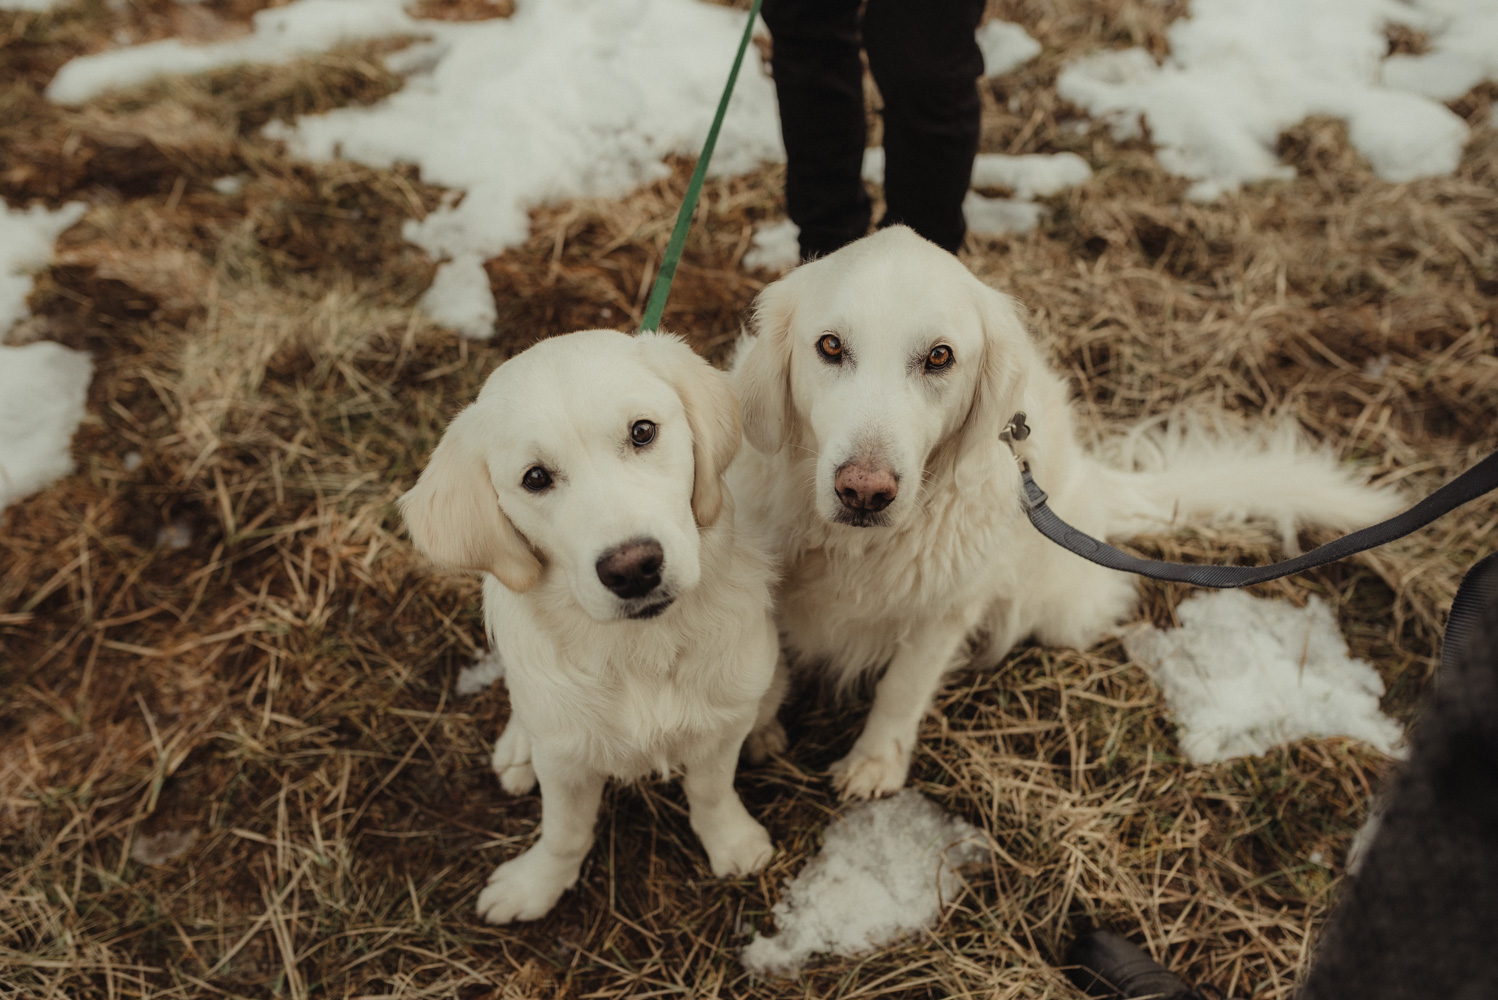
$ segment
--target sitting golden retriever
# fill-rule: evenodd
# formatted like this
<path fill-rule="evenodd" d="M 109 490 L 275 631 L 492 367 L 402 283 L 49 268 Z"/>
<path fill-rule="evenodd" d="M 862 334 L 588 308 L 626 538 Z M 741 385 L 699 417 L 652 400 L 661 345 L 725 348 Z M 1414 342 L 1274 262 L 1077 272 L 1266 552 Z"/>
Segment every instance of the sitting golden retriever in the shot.
<path fill-rule="evenodd" d="M 756 303 L 753 336 L 741 343 L 733 374 L 743 407 L 746 447 L 728 473 L 744 519 L 780 558 L 777 620 L 792 663 L 845 685 L 882 670 L 867 723 L 849 754 L 834 766 L 834 779 L 845 797 L 885 796 L 903 786 L 919 725 L 945 672 L 962 661 L 969 637 L 985 632 L 990 663 L 1029 635 L 1046 644 L 1088 647 L 1132 611 L 1136 595 L 1133 577 L 1091 564 L 1046 540 L 1028 523 L 1021 502 L 1019 468 L 1001 434 L 1018 411 L 1034 430 L 1023 451 L 1057 515 L 1085 532 L 1115 538 L 1192 518 L 1266 517 L 1284 529 L 1308 522 L 1348 530 L 1397 511 L 1395 494 L 1367 487 L 1332 456 L 1307 447 L 1296 433 L 1222 434 L 1180 427 L 1140 441 L 1153 456 L 1142 468 L 1109 466 L 1079 443 L 1067 381 L 1049 368 L 1009 298 L 978 281 L 955 257 L 897 225 L 801 266 L 767 288 Z M 772 721 L 752 741 L 758 746 L 781 738 Z"/>

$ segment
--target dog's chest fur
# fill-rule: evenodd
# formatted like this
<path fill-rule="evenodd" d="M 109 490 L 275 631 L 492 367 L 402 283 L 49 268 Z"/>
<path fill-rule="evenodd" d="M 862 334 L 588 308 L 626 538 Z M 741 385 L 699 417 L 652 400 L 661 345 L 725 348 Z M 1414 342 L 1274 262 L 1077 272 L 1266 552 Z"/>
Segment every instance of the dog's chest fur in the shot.
<path fill-rule="evenodd" d="M 534 740 L 553 754 L 615 777 L 634 778 L 684 764 L 727 738 L 742 738 L 751 726 L 759 699 L 770 683 L 776 655 L 768 595 L 769 570 L 762 558 L 741 548 L 723 569 L 704 574 L 702 583 L 659 618 L 646 621 L 598 623 L 578 613 L 545 607 L 545 600 L 509 594 L 496 582 L 485 582 L 486 611 L 495 643 L 505 661 L 513 709 Z"/>
<path fill-rule="evenodd" d="M 756 457 L 761 468 L 752 473 L 761 481 L 780 484 L 754 493 L 754 502 L 768 504 L 765 522 L 790 527 L 779 539 L 782 578 L 778 593 L 779 620 L 788 651 L 797 665 L 820 668 L 840 683 L 848 683 L 886 664 L 895 650 L 927 622 L 946 619 L 976 622 L 995 599 L 1022 585 L 1015 560 L 997 557 L 1005 542 L 1026 537 L 1016 529 L 1021 516 L 1013 496 L 1014 484 L 995 476 L 974 495 L 961 495 L 950 481 L 934 481 L 919 500 L 919 509 L 899 528 L 857 528 L 829 524 L 810 507 L 803 489 L 795 489 L 811 472 L 795 468 L 781 455 Z"/>

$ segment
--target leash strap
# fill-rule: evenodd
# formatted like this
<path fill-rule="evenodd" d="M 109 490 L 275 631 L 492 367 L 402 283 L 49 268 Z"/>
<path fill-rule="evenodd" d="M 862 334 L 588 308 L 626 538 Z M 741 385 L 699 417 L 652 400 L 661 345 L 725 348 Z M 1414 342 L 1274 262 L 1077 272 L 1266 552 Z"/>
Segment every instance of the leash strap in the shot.
<path fill-rule="evenodd" d="M 1335 561 L 1405 536 L 1473 500 L 1498 488 L 1498 452 L 1494 452 L 1411 508 L 1383 522 L 1338 538 L 1299 556 L 1261 567 L 1210 566 L 1191 565 L 1136 557 L 1076 529 L 1057 516 L 1047 505 L 1047 495 L 1033 480 L 1026 462 L 1021 459 L 1024 507 L 1032 524 L 1047 538 L 1079 556 L 1104 567 L 1157 579 L 1216 589 L 1236 588 L 1273 580 Z M 1476 597 L 1467 603 L 1464 615 L 1476 616 Z"/>
<path fill-rule="evenodd" d="M 1493 553 L 1481 560 L 1464 576 L 1451 606 L 1442 646 L 1442 674 L 1447 677 L 1456 667 L 1455 661 L 1464 649 L 1485 614 L 1498 614 L 1498 553 Z"/>
<path fill-rule="evenodd" d="M 741 42 L 717 108 L 715 116 L 691 178 L 641 322 L 641 331 L 657 331 L 684 244 L 723 121 L 752 33 L 762 0 L 753 0 Z"/>

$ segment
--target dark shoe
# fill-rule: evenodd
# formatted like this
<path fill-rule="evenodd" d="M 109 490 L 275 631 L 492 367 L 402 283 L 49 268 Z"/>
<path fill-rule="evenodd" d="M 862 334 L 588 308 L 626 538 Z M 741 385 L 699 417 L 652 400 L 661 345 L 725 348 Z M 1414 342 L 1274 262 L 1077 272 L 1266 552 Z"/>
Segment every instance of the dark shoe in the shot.
<path fill-rule="evenodd" d="M 1181 979 L 1159 965 L 1124 937 L 1111 931 L 1099 929 L 1083 932 L 1067 950 L 1065 973 L 1073 984 L 1094 1000 L 1132 1000 L 1136 998 L 1156 998 L 1160 1000 L 1206 1000 Z"/>

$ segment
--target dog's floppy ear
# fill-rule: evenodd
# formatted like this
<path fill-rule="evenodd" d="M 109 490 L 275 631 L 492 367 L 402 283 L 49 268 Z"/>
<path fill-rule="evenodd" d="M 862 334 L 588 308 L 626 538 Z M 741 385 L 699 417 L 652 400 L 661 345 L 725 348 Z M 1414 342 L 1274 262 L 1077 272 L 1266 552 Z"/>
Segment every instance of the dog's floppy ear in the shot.
<path fill-rule="evenodd" d="M 723 505 L 722 476 L 740 447 L 741 427 L 739 404 L 727 375 L 716 369 L 675 335 L 646 332 L 638 335 L 647 363 L 674 388 L 682 402 L 692 434 L 694 466 L 692 508 L 699 527 L 709 527 L 717 520 Z"/>
<path fill-rule="evenodd" d="M 804 264 L 766 287 L 755 300 L 752 322 L 754 337 L 740 342 L 740 356 L 734 367 L 734 382 L 743 410 L 744 435 L 753 447 L 767 455 L 777 452 L 789 433 L 792 420 L 790 390 L 790 368 L 791 352 L 790 325 L 804 285 L 806 269 Z"/>
<path fill-rule="evenodd" d="M 416 547 L 436 563 L 453 568 L 488 571 L 514 592 L 525 593 L 537 583 L 543 567 L 523 537 L 517 532 L 501 508 L 491 482 L 486 459 L 479 447 L 479 415 L 472 405 L 459 414 L 448 427 L 416 485 L 397 502 Z"/>
<path fill-rule="evenodd" d="M 955 475 L 960 488 L 973 489 L 981 485 L 996 467 L 995 452 L 1007 451 L 1000 435 L 1020 405 L 1023 394 L 1023 374 L 1035 353 L 1013 300 L 972 277 L 972 284 L 984 337 L 983 356 L 970 407 L 959 434 Z"/>

